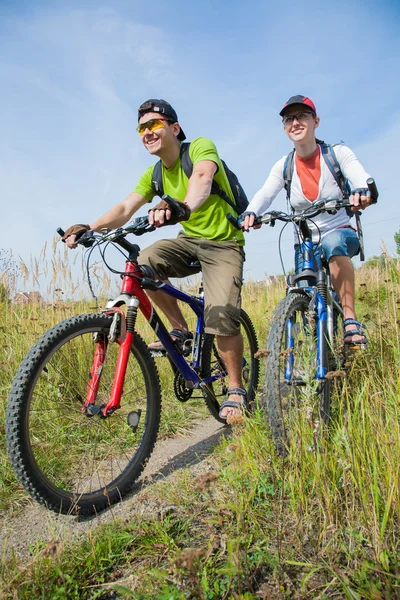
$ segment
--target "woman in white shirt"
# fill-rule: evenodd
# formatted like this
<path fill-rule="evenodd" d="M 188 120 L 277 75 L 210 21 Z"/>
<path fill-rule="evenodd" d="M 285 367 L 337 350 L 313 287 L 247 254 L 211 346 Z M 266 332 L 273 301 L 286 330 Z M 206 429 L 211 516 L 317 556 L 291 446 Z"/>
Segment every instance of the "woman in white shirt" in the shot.
<path fill-rule="evenodd" d="M 342 192 L 321 154 L 321 147 L 317 142 L 315 131 L 320 121 L 313 101 L 304 96 L 298 95 L 290 98 L 280 112 L 285 132 L 294 144 L 295 150 L 290 195 L 290 204 L 296 213 L 308 208 L 314 200 L 341 198 Z M 356 319 L 354 303 L 355 288 L 354 277 L 354 269 L 351 258 L 359 252 L 359 242 L 357 234 L 351 226 L 349 217 L 345 209 L 341 209 L 335 214 L 322 213 L 313 219 L 314 223 L 308 223 L 315 243 L 321 238 L 321 246 L 316 252 L 320 254 L 321 248 L 328 263 L 333 285 L 340 298 L 344 312 L 345 342 L 350 348 L 357 349 L 365 346 L 367 340 L 361 324 Z M 371 204 L 371 198 L 365 183 L 369 176 L 352 151 L 344 145 L 338 145 L 334 150 L 343 176 L 351 182 L 353 191 L 349 199 L 354 207 L 353 211 L 364 209 Z M 255 194 L 242 218 L 242 228 L 246 231 L 253 225 L 255 216 L 259 216 L 268 209 L 275 197 L 285 185 L 284 174 L 285 156 L 274 165 L 262 188 Z M 299 244 L 295 243 L 295 256 L 296 272 L 300 271 L 302 258 Z"/>

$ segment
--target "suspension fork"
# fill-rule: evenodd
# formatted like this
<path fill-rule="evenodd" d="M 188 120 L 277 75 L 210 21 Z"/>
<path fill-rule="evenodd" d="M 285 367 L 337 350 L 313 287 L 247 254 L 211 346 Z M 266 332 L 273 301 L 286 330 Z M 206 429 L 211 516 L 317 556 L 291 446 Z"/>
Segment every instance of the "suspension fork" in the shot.
<path fill-rule="evenodd" d="M 82 412 L 86 413 L 89 406 L 95 405 L 97 395 L 100 383 L 101 375 L 107 351 L 108 341 L 104 336 L 97 334 L 95 354 L 90 374 L 90 379 L 87 390 L 86 399 L 82 407 Z"/>
<path fill-rule="evenodd" d="M 328 371 L 327 344 L 327 305 L 319 292 L 316 293 L 315 301 L 317 324 L 317 368 L 316 379 L 324 379 Z"/>
<path fill-rule="evenodd" d="M 294 324 L 292 318 L 289 318 L 286 323 L 285 334 L 285 350 L 287 353 L 285 360 L 284 377 L 287 382 L 291 382 L 292 377 L 293 373 L 294 361 L 294 356 L 293 352 L 294 346 L 294 339 L 293 328 Z"/>
<path fill-rule="evenodd" d="M 113 301 L 108 302 L 104 313 L 115 316 L 109 332 L 108 339 L 98 337 L 91 372 L 91 380 L 88 387 L 87 396 L 81 411 L 90 415 L 101 414 L 106 418 L 119 408 L 131 348 L 133 343 L 137 313 L 139 305 L 146 318 L 150 320 L 152 311 L 150 302 L 138 283 L 137 278 L 142 274 L 136 262 L 128 260 L 125 266 L 125 271 L 122 284 L 121 295 Z M 107 347 L 110 342 L 115 342 L 119 344 L 119 349 L 115 369 L 114 379 L 110 396 L 106 406 L 95 406 L 102 371 L 106 356 Z M 126 304 L 127 308 L 126 315 L 119 305 Z M 136 278 L 131 276 L 136 274 Z"/>
<path fill-rule="evenodd" d="M 316 379 L 324 379 L 328 371 L 327 348 L 327 306 L 324 300 L 317 291 L 313 300 L 315 307 L 317 326 L 316 336 L 317 350 L 316 356 L 317 366 Z M 296 325 L 291 318 L 286 321 L 285 338 L 285 350 L 287 354 L 285 360 L 284 377 L 287 382 L 290 382 L 292 377 L 295 359 L 293 351 L 294 347 L 295 335 L 293 329 Z"/>
<path fill-rule="evenodd" d="M 108 416 L 117 409 L 120 408 L 120 401 L 122 394 L 124 381 L 132 343 L 134 336 L 134 328 L 137 310 L 139 303 L 138 298 L 129 298 L 127 301 L 128 308 L 126 317 L 123 310 L 117 307 L 111 307 L 103 312 L 108 315 L 113 315 L 113 321 L 109 332 L 108 339 L 105 335 L 97 334 L 95 351 L 85 403 L 82 408 L 82 412 L 94 415 L 102 412 L 103 416 Z M 101 376 L 103 368 L 106 358 L 108 345 L 113 342 L 119 343 L 119 349 L 116 363 L 114 379 L 109 401 L 105 407 L 98 407 L 94 408 L 100 384 Z"/>
<path fill-rule="evenodd" d="M 327 295 L 327 300 L 326 304 L 327 314 L 327 330 L 328 342 L 333 348 L 334 338 L 334 327 L 333 304 L 333 299 L 332 294 L 331 279 L 329 274 L 326 275 Z"/>

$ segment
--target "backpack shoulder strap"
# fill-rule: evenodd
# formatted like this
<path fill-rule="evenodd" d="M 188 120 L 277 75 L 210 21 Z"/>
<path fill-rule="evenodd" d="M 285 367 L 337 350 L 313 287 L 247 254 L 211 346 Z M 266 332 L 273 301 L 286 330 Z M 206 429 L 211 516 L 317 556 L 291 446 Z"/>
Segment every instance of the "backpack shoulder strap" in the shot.
<path fill-rule="evenodd" d="M 190 157 L 189 151 L 190 145 L 190 143 L 184 142 L 181 145 L 180 151 L 180 155 L 181 165 L 184 172 L 187 177 L 190 178 L 192 174 L 193 170 L 193 163 Z"/>
<path fill-rule="evenodd" d="M 155 165 L 153 170 L 152 177 L 152 187 L 155 194 L 161 197 L 164 195 L 164 190 L 162 178 L 162 162 L 160 159 Z M 182 167 L 187 177 L 190 178 L 193 170 L 193 164 L 190 157 L 189 153 L 189 149 L 190 143 L 182 143 L 180 150 L 180 155 Z"/>
<path fill-rule="evenodd" d="M 155 165 L 153 170 L 152 177 L 152 186 L 154 193 L 160 197 L 164 196 L 164 191 L 162 177 L 162 162 L 160 159 Z"/>
<path fill-rule="evenodd" d="M 283 173 L 284 185 L 286 192 L 288 202 L 290 203 L 291 184 L 293 176 L 294 164 L 294 158 L 295 150 L 292 150 L 286 157 L 283 169 Z"/>
<path fill-rule="evenodd" d="M 340 166 L 334 151 L 334 146 L 324 143 L 326 142 L 319 141 L 320 146 L 323 157 L 330 171 L 336 182 L 344 197 L 348 197 L 350 191 L 348 182 L 341 171 Z"/>
<path fill-rule="evenodd" d="M 239 214 L 238 208 L 235 203 L 235 202 L 230 199 L 230 198 L 214 179 L 213 180 L 211 188 L 211 194 L 213 194 L 217 195 L 223 199 L 235 212 Z M 221 162 L 225 171 L 226 174 L 228 169 L 228 168 L 225 162 L 221 159 Z"/>

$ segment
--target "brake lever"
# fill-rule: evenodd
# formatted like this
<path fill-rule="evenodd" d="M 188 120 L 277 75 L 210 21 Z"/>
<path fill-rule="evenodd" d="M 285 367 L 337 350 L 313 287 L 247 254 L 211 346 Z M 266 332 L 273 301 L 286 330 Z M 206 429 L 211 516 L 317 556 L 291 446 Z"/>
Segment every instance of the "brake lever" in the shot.
<path fill-rule="evenodd" d="M 96 241 L 95 234 L 94 230 L 90 230 L 81 235 L 80 237 L 76 242 L 76 243 L 85 247 L 85 248 L 89 248 L 93 246 Z"/>
<path fill-rule="evenodd" d="M 132 220 L 131 224 L 127 225 L 124 229 L 126 233 L 132 233 L 138 236 L 142 235 L 145 233 L 153 231 L 156 229 L 154 225 L 150 225 L 148 220 L 148 216 L 144 216 L 140 217 L 135 218 L 137 219 Z"/>

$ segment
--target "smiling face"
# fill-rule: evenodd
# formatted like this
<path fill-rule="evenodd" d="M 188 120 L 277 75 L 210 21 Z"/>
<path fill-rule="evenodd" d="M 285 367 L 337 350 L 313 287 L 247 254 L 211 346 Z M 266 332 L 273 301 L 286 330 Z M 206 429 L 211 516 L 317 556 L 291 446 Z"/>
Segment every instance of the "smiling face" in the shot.
<path fill-rule="evenodd" d="M 285 132 L 292 141 L 297 144 L 307 144 L 311 142 L 315 139 L 315 129 L 319 126 L 320 118 L 313 113 L 310 108 L 302 104 L 293 104 L 288 107 L 283 116 L 283 123 Z"/>
<path fill-rule="evenodd" d="M 141 135 L 143 144 L 150 154 L 155 155 L 159 155 L 163 150 L 167 150 L 177 144 L 179 144 L 177 137 L 180 131 L 180 127 L 178 123 L 172 123 L 167 120 L 161 120 L 165 118 L 160 113 L 150 112 L 141 116 L 139 120 L 139 124 L 142 125 L 153 120 L 160 120 L 161 127 L 160 127 L 151 131 L 147 127 Z"/>

